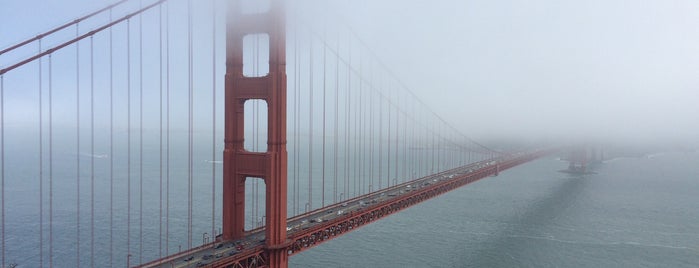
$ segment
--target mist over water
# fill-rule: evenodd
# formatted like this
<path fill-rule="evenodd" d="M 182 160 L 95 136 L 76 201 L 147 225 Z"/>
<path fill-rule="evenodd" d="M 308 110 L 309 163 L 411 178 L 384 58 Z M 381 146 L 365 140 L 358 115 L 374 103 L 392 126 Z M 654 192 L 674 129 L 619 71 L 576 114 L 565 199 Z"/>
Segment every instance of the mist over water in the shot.
<path fill-rule="evenodd" d="M 695 206 L 699 199 L 699 168 L 695 165 L 699 160 L 699 152 L 669 152 L 646 156 L 610 159 L 592 169 L 597 173 L 577 176 L 556 172 L 568 164 L 552 156 L 523 165 L 448 193 L 345 235 L 341 238 L 324 244 L 289 259 L 293 267 L 368 267 L 372 266 L 393 267 L 696 267 L 699 263 L 699 213 Z"/>

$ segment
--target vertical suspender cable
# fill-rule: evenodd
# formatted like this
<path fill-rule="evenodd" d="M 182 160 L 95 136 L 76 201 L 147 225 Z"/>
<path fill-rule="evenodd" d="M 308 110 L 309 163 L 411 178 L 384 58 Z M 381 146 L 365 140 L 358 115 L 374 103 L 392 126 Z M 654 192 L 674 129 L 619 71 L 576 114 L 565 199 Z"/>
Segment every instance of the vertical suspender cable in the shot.
<path fill-rule="evenodd" d="M 416 113 L 415 131 L 416 133 L 416 148 L 415 152 L 416 170 L 416 174 L 413 179 L 415 179 L 421 176 L 423 168 L 424 153 L 424 141 L 425 139 L 423 131 L 417 128 L 422 124 L 422 122 L 424 115 L 421 110 Z M 415 104 L 418 109 L 417 104 Z"/>
<path fill-rule="evenodd" d="M 4 75 L 0 75 L 0 171 L 0 214 L 0 230 L 1 252 L 1 259 L 0 266 L 5 267 L 5 254 L 6 250 L 5 241 L 5 153 L 4 146 L 5 134 L 4 116 L 5 118 L 4 105 Z"/>
<path fill-rule="evenodd" d="M 298 146 L 296 142 L 296 138 L 297 134 L 296 129 L 297 122 L 296 117 L 296 107 L 297 105 L 296 100 L 297 82 L 296 82 L 298 70 L 297 65 L 298 58 L 297 55 L 298 40 L 297 36 L 297 32 L 295 29 L 294 34 L 294 50 L 293 55 L 294 59 L 293 63 L 294 67 L 294 71 L 293 75 L 294 79 L 293 92 L 293 117 L 292 140 L 293 145 L 292 150 L 292 156 L 293 160 L 292 167 L 292 214 L 294 215 L 298 214 L 297 209 L 296 196 L 297 172 L 296 168 L 298 159 L 297 160 L 296 153 L 298 150 Z"/>
<path fill-rule="evenodd" d="M 255 151 L 260 151 L 260 120 L 262 120 L 262 116 L 260 114 L 260 102 L 256 100 L 255 104 L 255 113 L 257 116 L 257 120 L 255 120 L 255 130 L 257 133 L 255 136 Z M 260 34 L 255 35 L 255 50 L 256 48 L 255 57 L 255 76 L 260 76 Z M 255 220 L 258 220 L 260 217 L 260 178 L 255 181 Z M 266 117 L 265 120 L 269 120 Z"/>
<path fill-rule="evenodd" d="M 431 144 L 428 144 L 430 150 L 428 154 L 428 162 L 429 170 L 424 174 L 426 175 L 431 173 L 434 172 L 434 163 L 436 147 L 435 144 L 435 137 L 434 132 L 430 129 L 435 127 L 435 123 L 434 122 L 430 122 L 429 118 L 426 118 L 425 125 L 426 129 L 426 133 L 431 141 Z M 430 123 L 432 123 L 431 125 L 430 127 Z"/>
<path fill-rule="evenodd" d="M 402 105 L 400 95 L 400 87 L 396 91 L 397 98 L 396 107 L 396 139 L 395 143 L 396 151 L 395 159 L 396 157 L 395 174 L 396 178 L 400 178 L 401 183 L 405 178 L 404 174 L 406 167 L 404 159 L 405 153 L 403 144 L 405 143 L 405 138 L 403 134 L 404 125 L 408 122 L 405 117 L 405 111 Z"/>
<path fill-rule="evenodd" d="M 429 151 L 431 155 L 428 155 L 428 164 L 429 168 L 425 175 L 426 176 L 435 172 L 435 158 L 437 149 L 436 144 L 436 134 L 434 130 L 436 127 L 436 122 L 433 121 L 432 114 L 427 114 L 430 115 L 426 119 L 426 131 L 428 135 L 431 135 L 431 144 L 428 144 L 430 151 Z M 429 126 L 431 122 L 432 126 Z"/>
<path fill-rule="evenodd" d="M 364 193 L 364 185 L 366 184 L 364 181 L 365 175 L 364 169 L 366 161 L 366 158 L 364 154 L 364 148 L 366 148 L 366 144 L 364 142 L 364 135 L 366 131 L 365 125 L 364 115 L 366 112 L 364 109 L 364 93 L 362 89 L 362 85 L 364 85 L 364 81 L 360 79 L 359 84 L 359 99 L 357 113 L 359 117 L 359 123 L 357 132 L 357 146 L 360 148 L 357 152 L 357 156 L 359 161 L 359 165 L 357 168 L 359 175 L 359 191 L 360 195 Z M 362 54 L 360 49 L 359 58 L 359 76 L 362 77 Z"/>
<path fill-rule="evenodd" d="M 192 214 L 193 198 L 192 194 L 193 178 L 192 167 L 193 161 L 192 157 L 193 141 L 192 133 L 193 115 L 193 59 L 192 20 L 192 0 L 188 0 L 187 20 L 188 22 L 188 79 L 189 83 L 188 90 L 188 169 L 187 167 L 188 173 L 188 222 L 187 226 L 188 232 L 188 249 L 192 249 L 192 220 L 193 216 Z"/>
<path fill-rule="evenodd" d="M 445 133 L 441 136 L 442 138 L 442 146 L 441 144 L 442 152 L 442 166 L 441 170 L 446 170 L 456 167 L 452 165 L 454 160 L 453 156 L 453 152 L 454 144 L 450 144 L 454 141 L 450 138 L 453 133 L 452 129 L 448 129 L 448 125 L 444 124 L 447 129 Z"/>
<path fill-rule="evenodd" d="M 349 199 L 350 178 L 349 177 L 349 131 L 350 113 L 349 104 L 350 106 L 351 78 L 351 38 L 348 38 L 348 52 L 347 75 L 347 85 L 345 97 L 346 100 L 345 105 L 345 142 L 344 146 L 345 158 L 344 170 L 345 176 L 345 184 L 346 194 L 345 199 Z M 356 197 L 356 186 L 353 191 Z"/>
<path fill-rule="evenodd" d="M 94 179 L 95 175 L 94 168 L 94 46 L 93 35 L 90 38 L 90 106 L 91 119 L 90 126 L 90 144 L 91 151 L 90 176 L 91 180 L 90 199 L 90 219 L 91 224 L 90 229 L 90 267 L 94 267 L 94 220 L 95 222 L 94 213 L 94 207 L 95 203 L 94 196 Z"/>
<path fill-rule="evenodd" d="M 383 137 L 383 105 L 384 99 L 381 93 L 377 92 L 379 103 L 379 118 L 378 123 L 379 133 L 377 141 L 378 151 L 378 189 L 382 188 L 383 154 L 382 155 L 383 143 L 382 139 Z M 380 81 L 383 82 L 383 77 L 379 77 Z M 383 86 L 382 83 L 379 83 L 379 87 Z M 382 90 L 380 87 L 378 90 Z"/>
<path fill-rule="evenodd" d="M 170 8 L 169 2 L 166 7 L 166 36 L 165 41 L 166 51 L 165 62 L 166 70 L 165 75 L 166 87 L 166 132 L 166 162 L 165 167 L 166 189 L 166 213 L 165 217 L 166 221 L 165 228 L 165 255 L 169 255 L 169 215 L 170 209 L 169 205 L 170 197 L 170 151 L 170 64 L 170 51 L 169 40 L 170 26 L 169 22 Z"/>
<path fill-rule="evenodd" d="M 313 51 L 313 41 L 311 37 L 309 40 L 309 143 L 308 164 L 309 168 L 308 175 L 308 211 L 312 211 L 312 189 L 313 171 L 312 167 L 313 161 L 312 157 L 313 153 L 313 102 Z"/>
<path fill-rule="evenodd" d="M 143 263 L 143 16 L 139 14 L 139 264 Z M 139 6 L 142 7 L 142 0 L 139 2 Z"/>
<path fill-rule="evenodd" d="M 322 171 L 321 178 L 322 176 L 321 199 L 321 207 L 324 207 L 325 197 L 325 181 L 326 159 L 325 155 L 326 153 L 326 92 L 326 71 L 327 67 L 326 60 L 327 46 L 323 46 L 323 102 L 322 125 Z M 326 36 L 326 32 L 324 27 L 324 39 Z"/>
<path fill-rule="evenodd" d="M 216 74 L 217 76 L 216 67 L 216 0 L 212 1 L 212 168 L 212 199 L 211 234 L 215 242 L 216 236 L 216 231 L 215 227 L 216 217 L 216 165 L 216 95 Z"/>
<path fill-rule="evenodd" d="M 428 125 L 429 125 L 429 120 L 427 115 L 427 111 L 422 112 L 423 116 L 424 123 L 422 124 L 424 129 L 424 146 L 425 150 L 423 150 L 425 154 L 423 159 L 424 167 L 420 177 L 426 176 L 429 172 L 429 166 L 430 154 L 432 150 L 433 147 L 430 147 L 430 133 Z"/>
<path fill-rule="evenodd" d="M 297 96 L 296 114 L 295 112 L 297 118 L 296 131 L 297 134 L 296 139 L 297 146 L 296 157 L 298 159 L 296 168 L 297 172 L 296 197 L 297 210 L 301 211 L 301 198 L 300 194 L 301 182 L 301 159 L 300 161 L 301 153 L 301 132 L 301 90 L 302 92 L 301 84 L 302 68 L 301 57 L 300 52 L 298 52 L 297 65 L 297 76 L 296 80 L 297 84 Z M 298 32 L 295 38 L 300 39 Z"/>
<path fill-rule="evenodd" d="M 322 190 L 321 207 L 324 207 L 325 197 L 326 157 L 326 122 L 327 112 L 326 108 L 327 84 L 326 85 L 327 77 L 327 24 L 328 22 L 327 13 L 323 18 L 324 22 L 323 27 L 323 34 L 321 42 L 323 42 L 323 107 L 323 119 L 322 126 L 323 124 L 322 137 L 323 135 L 322 144 Z M 327 12 L 328 6 L 326 1 L 325 8 Z"/>
<path fill-rule="evenodd" d="M 395 144 L 394 148 L 395 148 L 395 158 L 394 162 L 395 162 L 394 166 L 395 170 L 394 175 L 394 180 L 395 180 L 394 184 L 398 184 L 398 180 L 399 174 L 398 175 L 400 161 L 399 160 L 399 132 L 400 112 L 399 108 L 400 100 L 400 95 L 397 89 L 396 91 L 396 95 L 395 116 L 396 125 L 395 130 L 395 135 L 394 139 Z"/>
<path fill-rule="evenodd" d="M 131 223 L 131 64 L 130 33 L 130 19 L 127 19 L 127 253 L 127 261 L 130 256 L 130 245 L 131 231 L 130 227 Z"/>
<path fill-rule="evenodd" d="M 356 186 L 358 190 L 358 195 L 361 195 L 361 183 L 359 170 L 360 164 L 360 157 L 359 148 L 360 143 L 359 136 L 359 125 L 361 106 L 361 86 L 362 82 L 361 71 L 358 74 L 359 77 L 358 82 L 359 91 L 357 95 L 355 93 L 356 99 L 353 109 L 357 112 L 354 113 L 354 150 L 354 178 Z M 358 58 L 359 56 L 360 65 L 361 67 L 361 48 Z"/>
<path fill-rule="evenodd" d="M 438 148 L 436 144 L 436 133 L 434 129 L 430 130 L 430 131 L 432 135 L 432 158 L 432 162 L 431 169 L 429 174 L 431 174 L 435 173 L 435 155 L 438 155 L 438 151 L 437 153 Z M 437 127 L 435 126 L 434 126 L 435 128 Z M 436 120 L 435 123 L 436 125 Z"/>
<path fill-rule="evenodd" d="M 421 177 L 425 169 L 424 164 L 425 166 L 425 156 L 429 153 L 427 150 L 427 129 L 428 128 L 424 127 L 425 123 L 425 116 L 424 111 L 420 111 L 418 115 L 419 116 L 416 128 L 422 125 L 424 130 L 420 129 L 417 129 L 418 134 L 417 134 L 420 139 L 419 145 L 422 150 L 416 152 L 418 160 L 417 178 Z"/>
<path fill-rule="evenodd" d="M 250 198 L 251 202 L 249 210 L 250 216 L 249 214 L 250 229 L 254 229 L 256 226 L 256 219 L 257 207 L 256 203 L 257 199 L 256 184 L 257 180 L 246 180 L 246 192 L 249 184 L 251 188 L 251 196 Z M 252 103 L 252 119 L 251 121 L 252 125 L 251 130 L 252 134 L 251 137 L 252 137 L 251 144 L 252 151 L 257 151 L 257 144 L 256 140 L 257 136 L 257 130 L 256 126 L 257 120 L 257 108 L 256 101 Z M 252 76 L 258 76 L 256 65 L 258 59 L 257 54 L 258 42 L 257 35 L 255 35 L 255 39 L 253 39 L 253 44 L 250 49 L 251 49 L 252 59 Z M 242 52 L 246 54 L 246 51 Z"/>
<path fill-rule="evenodd" d="M 110 250 L 109 255 L 109 264 L 111 268 L 113 265 L 113 227 L 114 219 L 113 215 L 114 191 L 114 178 L 113 174 L 114 158 L 113 148 L 114 142 L 113 113 L 113 101 L 114 103 L 113 94 L 113 31 L 111 26 L 109 32 L 109 118 L 110 116 L 109 125 L 110 132 L 109 143 L 109 157 L 110 161 L 109 166 L 109 197 L 110 199 L 109 204 L 110 208 L 109 213 L 109 245 Z M 112 12 L 111 8 L 109 14 L 111 22 L 112 19 Z"/>
<path fill-rule="evenodd" d="M 427 146 L 428 141 L 427 128 L 427 116 L 424 111 L 419 112 L 421 122 L 418 122 L 419 126 L 417 127 L 422 127 L 422 129 L 418 129 L 419 135 L 423 137 L 420 140 L 420 144 L 422 149 L 420 151 L 420 166 L 417 173 L 418 174 L 417 178 L 423 177 L 427 168 L 427 162 L 428 156 L 430 152 Z M 419 107 L 422 110 L 422 106 Z"/>
<path fill-rule="evenodd" d="M 163 29 L 162 16 L 162 5 L 159 5 L 159 49 L 158 47 L 159 55 L 159 228 L 158 226 L 159 234 L 159 252 L 158 257 L 161 258 L 163 253 L 162 251 L 163 233 L 163 225 L 162 221 L 163 213 L 163 146 L 163 59 L 162 55 L 163 51 L 162 33 Z"/>
<path fill-rule="evenodd" d="M 388 95 L 387 102 L 388 121 L 387 126 L 387 140 L 386 138 L 387 144 L 387 187 L 390 187 L 391 162 L 391 108 L 390 91 L 390 87 L 387 87 L 388 92 L 387 90 Z"/>
<path fill-rule="evenodd" d="M 333 195 L 333 203 L 337 203 L 337 175 L 338 165 L 337 161 L 338 157 L 338 151 L 339 133 L 338 129 L 339 95 L 339 70 L 340 66 L 339 47 L 340 39 L 338 33 L 337 44 L 336 64 L 335 89 L 335 99 L 334 108 L 335 106 L 334 115 L 334 158 L 334 166 L 333 173 L 334 171 L 333 180 L 334 180 L 333 187 L 334 188 Z"/>
<path fill-rule="evenodd" d="M 415 111 L 416 113 L 412 123 L 411 124 L 411 139 L 412 145 L 410 151 L 411 160 L 410 161 L 410 180 L 414 180 L 416 177 L 417 167 L 418 169 L 417 153 L 415 149 L 419 145 L 419 141 L 415 130 L 420 116 L 415 109 L 415 102 L 414 98 L 411 98 L 411 107 L 410 111 Z"/>
<path fill-rule="evenodd" d="M 296 72 L 295 77 L 295 110 L 294 114 L 295 122 L 294 126 L 295 130 L 295 154 L 294 161 L 295 159 L 294 176 L 294 201 L 295 206 L 296 214 L 299 214 L 300 200 L 299 192 L 300 186 L 299 170 L 300 164 L 300 143 L 300 96 L 301 86 L 300 82 L 301 74 L 301 69 L 300 56 L 298 52 L 299 48 L 299 36 L 297 26 L 295 29 L 295 44 L 294 48 L 295 64 L 296 64 L 295 69 Z"/>
<path fill-rule="evenodd" d="M 292 115 L 291 140 L 290 142 L 294 145 L 290 147 L 291 151 L 291 159 L 293 159 L 291 170 L 292 183 L 291 188 L 291 215 L 296 215 L 297 213 L 296 193 L 297 175 L 296 166 L 297 164 L 296 151 L 298 151 L 298 146 L 296 142 L 296 135 L 297 137 L 296 126 L 297 123 L 296 118 L 296 100 L 297 82 L 296 82 L 298 70 L 297 65 L 298 58 L 297 53 L 298 42 L 297 33 L 296 27 L 294 27 L 293 38 L 293 63 L 294 69 L 293 74 L 293 81 L 292 92 L 293 94 L 291 110 L 294 111 L 290 114 Z"/>
<path fill-rule="evenodd" d="M 49 54 L 48 64 L 49 70 L 49 136 L 49 268 L 53 268 L 53 232 L 52 234 L 53 226 L 53 205 L 52 207 L 53 199 L 53 152 L 52 139 L 53 141 L 52 130 L 53 120 L 52 113 L 52 54 Z"/>
<path fill-rule="evenodd" d="M 444 170 L 450 169 L 454 167 L 458 167 L 453 163 L 455 158 L 453 154 L 456 147 L 452 135 L 456 133 L 450 129 L 445 135 L 442 142 L 443 152 L 443 158 L 442 158 L 444 162 L 443 169 Z M 445 124 L 445 127 L 449 128 L 449 126 Z"/>
<path fill-rule="evenodd" d="M 258 184 L 258 178 L 249 182 L 252 188 L 251 206 L 250 213 L 250 219 L 251 229 L 253 229 L 257 226 L 257 222 L 258 204 L 257 206 L 258 198 L 257 186 Z M 252 107 L 252 151 L 258 151 L 258 142 L 257 142 L 259 131 L 258 125 L 259 121 L 259 111 L 257 101 L 254 101 Z M 259 76 L 257 63 L 259 59 L 259 35 L 255 35 L 255 39 L 251 48 L 253 57 L 252 65 L 253 71 L 253 76 Z"/>
<path fill-rule="evenodd" d="M 449 169 L 459 167 L 457 159 L 457 152 L 456 150 L 461 146 L 457 143 L 456 139 L 456 135 L 459 133 L 455 130 L 453 130 L 449 133 L 449 137 L 445 139 L 445 151 L 445 157 L 448 164 L 447 169 Z"/>
<path fill-rule="evenodd" d="M 39 130 L 39 261 L 40 267 L 43 267 L 43 223 L 43 156 L 43 102 L 42 98 L 43 92 L 43 76 L 42 72 L 43 68 L 42 58 L 40 58 L 38 62 L 39 64 Z M 39 52 L 41 52 L 41 38 L 38 41 L 39 48 Z"/>
<path fill-rule="evenodd" d="M 413 131 L 415 124 L 415 116 L 410 116 L 412 115 L 406 113 L 406 120 L 408 119 L 411 121 L 406 124 L 405 128 L 406 136 L 410 135 L 406 140 L 405 147 L 407 156 L 406 159 L 406 163 L 408 163 L 408 167 L 407 173 L 406 180 L 412 180 L 413 176 L 413 173 L 415 165 L 413 154 L 414 150 L 412 148 L 414 147 L 415 141 L 414 131 Z M 412 99 L 409 95 L 406 101 L 406 111 L 414 112 L 414 108 L 413 104 Z M 407 129 L 410 128 L 410 130 Z"/>
<path fill-rule="evenodd" d="M 77 191 L 76 201 L 76 266 L 80 267 L 80 172 L 81 174 L 80 166 L 80 49 L 79 42 L 76 42 L 76 193 Z M 76 37 L 79 36 L 79 25 L 80 24 L 76 23 Z"/>
<path fill-rule="evenodd" d="M 416 148 L 415 152 L 416 164 L 417 165 L 416 170 L 416 175 L 413 179 L 419 178 L 423 172 L 424 166 L 423 168 L 424 162 L 424 152 L 426 152 L 425 147 L 425 136 L 424 132 L 420 129 L 417 128 L 424 123 L 422 123 L 424 118 L 424 114 L 421 110 L 416 115 L 417 119 L 416 120 L 416 138 L 418 139 L 416 142 Z"/>
<path fill-rule="evenodd" d="M 437 170 L 438 172 L 443 170 L 445 166 L 446 162 L 446 160 L 444 157 L 444 143 L 445 137 L 444 137 L 447 133 L 448 130 L 445 128 L 441 122 L 438 122 L 440 126 L 437 130 L 437 148 L 439 148 L 439 150 L 437 156 Z"/>
<path fill-rule="evenodd" d="M 408 151 L 409 153 L 408 146 L 409 142 L 408 141 L 407 128 L 410 123 L 408 120 L 407 107 L 408 109 L 407 104 L 407 100 L 404 109 L 406 112 L 402 113 L 404 117 L 402 128 L 403 134 L 403 143 L 402 150 L 403 160 L 402 171 L 403 169 L 402 177 L 402 181 L 405 182 L 408 178 L 408 173 L 407 173 L 409 165 L 412 166 L 411 164 L 408 164 Z"/>
<path fill-rule="evenodd" d="M 370 94 L 368 95 L 369 107 L 369 129 L 368 127 L 369 135 L 369 155 L 370 153 L 369 160 L 370 158 L 369 165 L 369 171 L 370 175 L 369 178 L 368 193 L 371 193 L 373 189 L 372 188 L 374 181 L 374 145 L 373 141 L 374 125 L 374 116 L 373 118 L 374 112 L 373 108 L 374 106 L 374 98 Z M 369 71 L 370 76 L 369 83 L 369 93 L 373 93 L 373 70 Z"/>
<path fill-rule="evenodd" d="M 436 159 L 436 170 L 432 172 L 438 172 L 442 170 L 440 166 L 442 165 L 441 158 L 443 150 L 441 144 L 442 146 L 442 133 L 441 122 L 436 122 L 437 125 L 434 131 L 435 131 L 436 141 L 437 154 Z"/>
<path fill-rule="evenodd" d="M 253 105 L 254 105 L 253 122 L 255 131 L 253 135 L 254 151 L 259 151 L 260 149 L 259 145 L 260 137 L 260 118 L 259 101 L 255 101 Z M 260 34 L 255 35 L 255 46 L 253 47 L 255 56 L 255 60 L 253 63 L 253 65 L 255 76 L 260 76 L 259 66 L 260 64 L 259 60 L 260 52 Z M 256 179 L 254 182 L 254 212 L 253 223 L 257 223 L 259 216 L 259 185 L 260 179 Z"/>
<path fill-rule="evenodd" d="M 366 121 L 365 119 L 366 109 L 364 109 L 364 96 L 366 95 L 363 91 L 363 87 L 364 81 L 359 81 L 359 107 L 358 111 L 360 119 L 359 130 L 359 135 L 358 147 L 360 143 L 358 155 L 361 155 L 360 160 L 359 170 L 360 174 L 360 194 L 364 193 L 366 182 L 366 174 L 365 170 L 366 164 L 366 159 L 365 154 L 366 148 L 365 141 L 364 137 L 366 133 L 366 126 L 365 128 Z M 363 76 L 362 69 L 362 55 L 360 52 L 359 61 L 359 73 L 360 77 Z"/>

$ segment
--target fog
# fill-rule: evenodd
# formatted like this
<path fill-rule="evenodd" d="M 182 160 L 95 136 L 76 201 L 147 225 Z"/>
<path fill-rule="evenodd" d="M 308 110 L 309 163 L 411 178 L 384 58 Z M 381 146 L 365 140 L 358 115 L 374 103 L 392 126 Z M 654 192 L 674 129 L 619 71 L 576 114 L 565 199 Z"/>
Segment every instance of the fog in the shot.
<path fill-rule="evenodd" d="M 626 1 L 614 0 L 578 1 L 562 0 L 522 1 L 465 1 L 332 0 L 328 1 L 286 1 L 287 8 L 306 9 L 310 5 L 349 27 L 380 59 L 389 70 L 436 113 L 463 133 L 477 140 L 574 141 L 619 141 L 635 143 L 695 143 L 699 134 L 699 26 L 699 2 L 690 0 L 680 1 Z M 30 4 L 10 3 L 3 10 L 2 47 L 39 32 L 87 13 L 114 1 L 44 1 L 48 9 L 35 10 Z M 4 25 L 22 25 L 23 35 Z M 35 12 L 40 16 L 25 16 Z"/>
<path fill-rule="evenodd" d="M 401 80 L 435 111 L 462 131 L 479 139 L 494 138 L 540 140 L 607 140 L 639 143 L 650 142 L 694 142 L 699 135 L 699 20 L 699 1 L 558 1 L 396 1 L 360 1 L 336 1 L 329 8 L 337 8 L 362 39 L 373 49 Z"/>

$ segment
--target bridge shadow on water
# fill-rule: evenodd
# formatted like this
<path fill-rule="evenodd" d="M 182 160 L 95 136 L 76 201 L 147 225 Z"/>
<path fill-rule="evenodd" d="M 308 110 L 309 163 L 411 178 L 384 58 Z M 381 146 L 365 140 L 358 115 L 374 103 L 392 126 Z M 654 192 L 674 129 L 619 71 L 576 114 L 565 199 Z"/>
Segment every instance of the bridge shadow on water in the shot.
<path fill-rule="evenodd" d="M 554 264 L 547 265 L 538 261 L 535 256 L 527 256 L 527 252 L 532 253 L 532 239 L 550 239 L 547 233 L 543 232 L 547 226 L 556 225 L 562 215 L 581 198 L 581 194 L 595 176 L 591 174 L 579 175 L 558 173 L 556 180 L 558 184 L 546 190 L 551 194 L 541 198 L 524 207 L 522 211 L 501 222 L 508 226 L 490 234 L 484 239 L 480 241 L 467 241 L 466 243 L 476 243 L 465 249 L 471 253 L 461 251 L 463 255 L 456 260 L 452 267 L 529 267 L 558 266 Z M 538 248 L 534 250 L 545 250 Z"/>

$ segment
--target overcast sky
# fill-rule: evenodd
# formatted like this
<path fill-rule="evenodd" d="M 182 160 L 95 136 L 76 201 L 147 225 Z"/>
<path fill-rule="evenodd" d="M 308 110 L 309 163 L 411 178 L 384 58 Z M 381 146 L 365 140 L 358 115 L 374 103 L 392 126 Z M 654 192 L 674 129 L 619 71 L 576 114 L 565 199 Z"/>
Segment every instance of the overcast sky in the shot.
<path fill-rule="evenodd" d="M 539 138 L 561 137 L 610 138 L 622 140 L 674 139 L 696 141 L 699 133 L 699 1 L 544 0 L 536 1 L 499 0 L 477 1 L 335 0 L 329 5 L 343 15 L 358 34 L 402 81 L 435 111 L 456 127 L 475 138 L 494 137 L 516 137 Z M 0 0 L 0 46 L 4 47 L 99 8 L 114 1 L 98 0 Z"/>
<path fill-rule="evenodd" d="M 441 115 L 465 132 L 478 136 L 517 136 L 542 137 L 559 136 L 608 137 L 625 140 L 678 138 L 696 140 L 699 136 L 699 1 L 637 1 L 603 0 L 583 1 L 561 0 L 519 1 L 511 0 L 477 1 L 448 1 L 358 0 L 344 1 L 342 7 L 358 32 L 404 82 Z"/>

